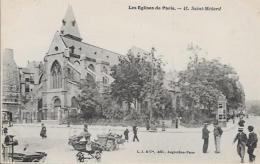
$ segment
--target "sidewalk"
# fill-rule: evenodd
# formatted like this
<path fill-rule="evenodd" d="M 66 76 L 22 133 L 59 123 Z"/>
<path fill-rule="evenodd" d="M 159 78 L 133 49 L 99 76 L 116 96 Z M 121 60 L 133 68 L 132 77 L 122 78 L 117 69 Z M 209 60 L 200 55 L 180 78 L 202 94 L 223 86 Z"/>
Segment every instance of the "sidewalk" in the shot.
<path fill-rule="evenodd" d="M 166 128 L 166 130 L 162 132 L 162 128 L 157 128 L 157 131 L 149 133 L 201 133 L 202 127 L 198 128 L 188 128 L 181 126 L 180 125 L 178 129 L 172 128 Z M 89 130 L 100 130 L 106 132 L 108 132 L 110 128 L 111 131 L 119 131 L 123 132 L 127 127 L 131 132 L 132 128 L 133 127 L 127 126 L 128 127 L 118 126 L 109 126 L 89 125 Z M 46 124 L 46 127 L 49 128 L 62 128 L 79 129 L 83 129 L 83 125 L 70 125 L 70 127 L 67 127 L 67 124 L 57 125 L 50 125 Z M 237 126 L 237 123 L 233 124 L 231 120 L 230 122 L 227 122 L 227 127 L 222 127 L 223 131 L 227 131 L 231 130 Z M 28 127 L 41 127 L 41 123 L 34 123 L 30 124 L 15 124 L 13 125 L 19 127 L 19 126 L 23 127 L 27 126 Z M 148 132 L 145 127 L 139 127 L 138 130 L 140 132 Z M 213 131 L 213 125 L 208 125 L 208 129 L 211 131 Z"/>

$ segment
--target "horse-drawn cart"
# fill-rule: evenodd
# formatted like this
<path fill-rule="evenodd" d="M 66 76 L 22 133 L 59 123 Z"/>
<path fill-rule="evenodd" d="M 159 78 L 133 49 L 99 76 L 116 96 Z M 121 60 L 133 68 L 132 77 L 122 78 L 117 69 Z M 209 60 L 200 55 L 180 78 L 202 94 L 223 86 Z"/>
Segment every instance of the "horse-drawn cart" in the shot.
<path fill-rule="evenodd" d="M 97 135 L 97 140 L 94 140 L 99 143 L 103 146 L 104 146 L 105 149 L 103 150 L 109 151 L 113 151 L 118 149 L 120 144 L 122 144 L 126 141 L 122 138 L 122 135 L 114 134 L 113 134 L 109 133 L 111 134 L 101 135 Z"/>
<path fill-rule="evenodd" d="M 83 162 L 87 159 L 96 159 L 97 161 L 101 160 L 101 154 L 104 148 L 102 145 L 96 142 L 90 141 L 80 141 L 82 137 L 83 136 L 71 136 L 69 139 L 69 140 L 68 144 L 73 146 L 72 147 L 76 150 L 79 151 L 76 155 L 76 157 L 79 162 Z"/>

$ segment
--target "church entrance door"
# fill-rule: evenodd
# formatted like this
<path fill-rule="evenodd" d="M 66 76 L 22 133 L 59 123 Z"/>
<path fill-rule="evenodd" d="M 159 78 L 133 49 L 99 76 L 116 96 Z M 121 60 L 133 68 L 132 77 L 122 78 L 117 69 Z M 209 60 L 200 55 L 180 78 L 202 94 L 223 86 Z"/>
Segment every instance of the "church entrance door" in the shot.
<path fill-rule="evenodd" d="M 54 101 L 54 108 L 52 112 L 52 118 L 50 119 L 56 120 L 60 120 L 59 116 L 60 118 L 61 106 L 61 102 L 59 98 L 56 98 Z"/>

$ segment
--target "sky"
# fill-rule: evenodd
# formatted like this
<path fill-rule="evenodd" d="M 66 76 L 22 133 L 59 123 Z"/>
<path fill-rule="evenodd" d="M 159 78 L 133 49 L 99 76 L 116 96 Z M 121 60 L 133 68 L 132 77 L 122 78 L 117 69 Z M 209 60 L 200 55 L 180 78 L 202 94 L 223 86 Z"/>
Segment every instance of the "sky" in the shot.
<path fill-rule="evenodd" d="M 185 69 L 191 53 L 187 50 L 187 46 L 191 43 L 198 45 L 201 49 L 199 56 L 209 59 L 218 59 L 223 63 L 231 65 L 237 72 L 246 94 L 246 100 L 260 100 L 260 0 L 245 1 L 241 0 L 147 0 L 107 0 L 105 1 L 99 0 L 1 0 L 1 53 L 5 47 L 14 49 L 14 56 L 16 63 L 20 66 L 26 66 L 28 60 L 42 61 L 44 56 L 47 52 L 55 32 L 59 30 L 68 5 L 72 6 L 79 28 L 83 41 L 124 55 L 132 46 L 136 46 L 148 51 L 154 46 L 156 50 L 155 55 L 162 57 L 166 64 L 166 70 L 181 70 Z M 171 6 L 184 8 L 184 6 L 193 7 L 203 7 L 208 6 L 221 7 L 221 11 L 169 11 L 161 10 L 157 11 L 145 10 L 129 10 L 129 6 Z"/>

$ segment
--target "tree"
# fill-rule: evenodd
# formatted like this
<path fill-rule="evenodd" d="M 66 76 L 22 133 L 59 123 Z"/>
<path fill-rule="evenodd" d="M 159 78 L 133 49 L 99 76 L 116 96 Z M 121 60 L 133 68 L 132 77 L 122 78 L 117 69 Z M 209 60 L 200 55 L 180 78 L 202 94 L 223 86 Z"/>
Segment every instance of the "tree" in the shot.
<path fill-rule="evenodd" d="M 128 105 L 129 113 L 136 115 L 131 108 L 131 104 L 135 104 L 136 101 L 140 104 L 144 104 L 145 101 L 151 102 L 151 104 L 148 108 L 152 110 L 152 115 L 155 119 L 159 118 L 163 118 L 167 117 L 172 110 L 171 97 L 168 92 L 163 86 L 164 75 L 165 73 L 162 68 L 163 64 L 161 58 L 156 58 L 154 55 L 155 48 L 152 48 L 151 53 L 144 53 L 141 55 L 134 55 L 130 50 L 126 56 L 119 59 L 119 64 L 113 67 L 111 76 L 115 79 L 111 86 L 111 93 L 112 97 L 116 99 L 120 103 L 126 102 Z M 150 113 L 149 110 L 143 111 L 137 114 L 148 117 Z"/>
<path fill-rule="evenodd" d="M 112 67 L 112 71 L 111 76 L 115 79 L 111 86 L 111 92 L 112 96 L 120 103 L 125 102 L 128 104 L 128 109 L 130 109 L 131 104 L 137 102 L 135 101 L 142 102 L 150 94 L 152 93 L 153 86 L 162 83 L 163 76 L 164 72 L 161 67 L 162 63 L 161 59 L 155 58 L 151 53 L 147 54 L 139 55 L 135 56 L 130 50 L 127 55 L 124 57 L 119 58 L 119 64 Z"/>
<path fill-rule="evenodd" d="M 124 115 L 124 111 L 120 108 L 120 105 L 116 103 L 113 99 L 110 94 L 103 94 L 101 99 L 102 107 L 101 105 L 102 114 L 103 118 L 110 119 L 119 119 L 117 120 L 123 119 Z"/>
<path fill-rule="evenodd" d="M 244 93 L 242 87 L 237 84 L 239 83 L 237 76 L 237 74 L 231 66 L 220 63 L 218 60 L 207 60 L 204 58 L 199 58 L 198 54 L 201 49 L 197 45 L 195 48 L 192 44 L 188 49 L 193 53 L 193 57 L 191 57 L 186 70 L 179 72 L 179 83 L 181 87 L 182 97 L 184 104 L 190 108 L 193 113 L 197 110 L 201 108 L 208 109 L 209 112 L 217 108 L 217 102 L 219 94 L 224 94 L 227 99 L 227 108 L 236 108 L 244 104 Z"/>
<path fill-rule="evenodd" d="M 151 95 L 152 109 L 153 117 L 156 119 L 162 119 L 171 118 L 172 114 L 173 116 L 172 109 L 172 101 L 171 96 L 168 90 L 167 90 L 161 86 L 161 87 L 156 88 L 152 96 Z"/>
<path fill-rule="evenodd" d="M 96 82 L 92 78 L 88 78 L 81 82 L 81 92 L 79 96 L 78 97 L 79 102 L 79 106 L 81 110 L 82 116 L 85 120 L 87 119 L 91 119 L 95 118 L 97 119 L 101 118 L 110 119 L 122 119 L 124 114 L 124 113 L 120 108 L 118 104 L 113 100 L 109 91 L 105 91 L 102 95 L 99 91 L 100 91 L 98 86 Z"/>
<path fill-rule="evenodd" d="M 81 93 L 78 97 L 79 105 L 80 108 L 82 113 L 82 117 L 85 119 L 90 119 L 99 114 L 100 114 L 99 110 L 102 104 L 100 103 L 101 97 L 97 84 L 93 81 L 88 79 L 81 81 Z"/>

